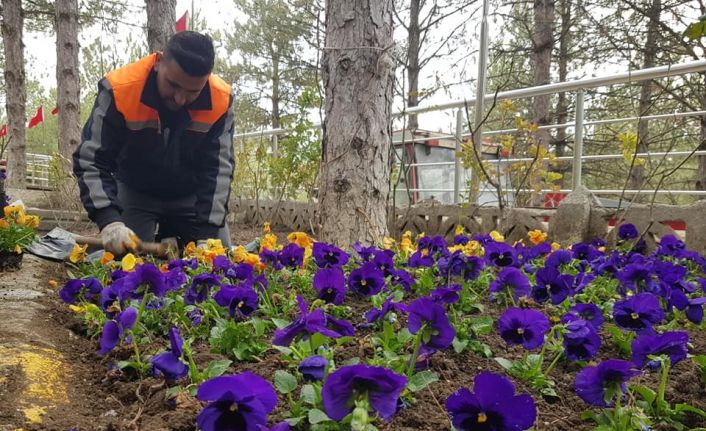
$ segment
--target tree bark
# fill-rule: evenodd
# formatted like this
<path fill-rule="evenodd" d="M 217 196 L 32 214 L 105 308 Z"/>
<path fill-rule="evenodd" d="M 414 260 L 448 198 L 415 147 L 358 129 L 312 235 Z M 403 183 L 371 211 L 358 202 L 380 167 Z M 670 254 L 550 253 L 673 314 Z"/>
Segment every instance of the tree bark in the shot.
<path fill-rule="evenodd" d="M 7 187 L 26 188 L 26 107 L 26 91 L 23 44 L 22 40 L 23 30 L 23 15 L 21 0 L 3 0 L 2 15 L 2 31 L 5 59 L 5 68 L 4 73 L 6 93 L 6 110 L 8 118 L 8 142 L 6 151 L 7 165 L 7 178 L 6 183 Z"/>
<path fill-rule="evenodd" d="M 347 248 L 358 242 L 365 244 L 379 244 L 387 233 L 387 205 L 389 193 L 391 138 L 391 111 L 395 62 L 390 52 L 393 45 L 393 0 L 329 0 L 326 5 L 326 39 L 324 55 L 322 60 L 324 85 L 326 90 L 322 149 L 323 153 L 320 183 L 319 222 L 319 239 Z"/>
<path fill-rule="evenodd" d="M 175 33 L 176 14 L 175 10 L 176 4 L 176 0 L 145 0 L 147 15 L 147 31 L 148 45 L 150 52 L 162 51 L 166 46 L 167 41 L 171 35 Z"/>
<path fill-rule="evenodd" d="M 550 73 L 552 53 L 554 44 L 553 30 L 554 22 L 554 0 L 534 0 L 534 26 L 532 38 L 533 42 L 533 54 L 534 76 L 533 83 L 535 86 L 544 85 L 550 83 Z M 546 125 L 550 123 L 550 95 L 538 96 L 533 98 L 533 110 L 532 108 L 533 121 L 539 125 Z M 548 145 L 549 141 L 549 134 L 546 130 L 538 132 L 541 144 Z"/>
<path fill-rule="evenodd" d="M 80 140 L 80 94 L 78 54 L 79 50 L 78 35 L 78 0 L 56 0 L 55 7 L 56 12 L 57 56 L 56 76 L 57 80 L 57 106 L 59 110 L 58 116 L 59 152 L 64 162 L 62 167 L 67 175 L 70 171 L 71 157 Z"/>
<path fill-rule="evenodd" d="M 272 111 L 271 116 L 272 128 L 276 129 L 280 128 L 281 122 L 280 115 L 280 57 L 279 52 L 274 48 L 271 52 L 272 58 L 272 79 L 271 77 L 272 88 L 271 107 Z M 277 158 L 279 153 L 278 148 L 278 135 L 272 135 L 272 145 L 273 157 Z"/>
<path fill-rule="evenodd" d="M 560 4 L 561 10 L 560 14 L 561 22 L 561 27 L 558 39 L 559 47 L 559 53 L 557 59 L 558 64 L 559 82 L 566 82 L 568 74 L 569 49 L 571 42 L 571 0 L 561 0 Z M 568 116 L 569 102 L 566 93 L 563 92 L 558 94 L 555 116 L 557 124 L 565 124 L 568 120 Z M 557 128 L 555 137 L 552 141 L 555 148 L 555 155 L 558 157 L 564 156 L 566 145 L 566 127 Z M 554 171 L 564 174 L 567 170 L 565 164 L 560 164 L 555 167 L 549 167 Z M 555 182 L 556 186 L 563 188 L 564 180 L 563 176 Z"/>
<path fill-rule="evenodd" d="M 408 77 L 408 94 L 407 107 L 414 107 L 418 105 L 419 101 L 419 93 L 418 82 L 420 70 L 419 60 L 420 44 L 420 29 L 419 20 L 421 5 L 421 0 L 411 0 L 410 9 L 410 21 L 408 29 L 407 69 Z M 408 129 L 414 132 L 418 127 L 418 119 L 416 114 L 409 115 L 408 124 Z"/>
<path fill-rule="evenodd" d="M 661 0 L 652 0 L 649 11 L 646 39 L 643 55 L 643 68 L 649 68 L 654 67 L 658 48 L 657 43 L 657 38 L 659 30 L 659 23 L 662 7 Z M 653 97 L 655 86 L 651 80 L 641 81 L 640 88 L 639 111 L 638 116 L 644 116 L 648 114 L 653 103 Z M 646 152 L 649 147 L 649 120 L 638 120 L 638 132 L 637 130 L 638 141 L 636 151 L 639 153 Z M 628 183 L 628 188 L 635 190 L 639 189 L 643 186 L 644 178 L 645 166 L 635 164 L 630 172 Z"/>
<path fill-rule="evenodd" d="M 696 190 L 706 190 L 706 156 L 698 156 L 698 167 L 696 185 Z M 706 150 L 706 117 L 701 116 L 699 119 L 700 124 L 699 145 L 698 150 L 702 151 Z M 702 109 L 706 109 L 706 98 L 701 97 L 703 101 L 702 104 Z M 701 199 L 705 199 L 702 196 Z"/>

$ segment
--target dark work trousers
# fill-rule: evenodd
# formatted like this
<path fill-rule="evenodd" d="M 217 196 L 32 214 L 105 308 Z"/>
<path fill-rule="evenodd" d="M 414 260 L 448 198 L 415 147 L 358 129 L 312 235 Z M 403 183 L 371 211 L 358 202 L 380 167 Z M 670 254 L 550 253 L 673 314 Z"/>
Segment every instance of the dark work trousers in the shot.
<path fill-rule="evenodd" d="M 141 193 L 118 181 L 118 198 L 122 206 L 122 218 L 126 226 L 134 231 L 142 241 L 149 242 L 158 241 L 165 238 L 176 237 L 181 250 L 187 242 L 205 238 L 198 238 L 195 208 L 196 196 L 192 195 L 178 198 L 165 199 Z M 218 232 L 218 237 L 225 247 L 230 247 L 230 236 L 227 223 Z"/>

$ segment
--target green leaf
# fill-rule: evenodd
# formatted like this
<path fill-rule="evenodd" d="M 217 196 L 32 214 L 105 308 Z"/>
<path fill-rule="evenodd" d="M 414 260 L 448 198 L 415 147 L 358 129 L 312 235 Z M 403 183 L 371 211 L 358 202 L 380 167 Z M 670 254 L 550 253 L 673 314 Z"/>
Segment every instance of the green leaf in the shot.
<path fill-rule="evenodd" d="M 703 417 L 706 417 L 706 412 L 696 407 L 686 404 L 681 403 L 675 405 L 675 410 L 680 413 L 683 412 L 687 412 L 696 414 Z"/>
<path fill-rule="evenodd" d="M 232 361 L 227 359 L 223 360 L 219 360 L 211 361 L 205 369 L 204 369 L 203 373 L 207 378 L 211 378 L 221 376 L 227 369 L 232 363 Z"/>
<path fill-rule="evenodd" d="M 705 368 L 706 368 L 706 355 L 698 355 L 693 357 L 694 362 L 696 362 L 700 367 Z"/>
<path fill-rule="evenodd" d="M 286 319 L 274 318 L 275 317 L 271 318 L 272 321 L 275 325 L 277 329 L 281 329 L 289 325 L 290 322 Z"/>
<path fill-rule="evenodd" d="M 347 360 L 342 363 L 342 366 L 355 365 L 360 364 L 361 361 L 359 357 L 353 357 Z"/>
<path fill-rule="evenodd" d="M 460 353 L 464 351 L 467 346 L 469 342 L 469 340 L 464 340 L 462 341 L 457 338 L 459 337 L 455 337 L 452 342 L 452 344 L 453 348 L 456 353 Z"/>
<path fill-rule="evenodd" d="M 652 404 L 656 397 L 656 392 L 651 389 L 644 386 L 638 385 L 631 385 L 630 388 L 636 392 L 644 399 L 650 404 Z"/>
<path fill-rule="evenodd" d="M 310 384 L 302 386 L 300 398 L 303 402 L 312 406 L 316 404 L 317 397 L 315 388 Z"/>
<path fill-rule="evenodd" d="M 308 411 L 308 419 L 311 425 L 312 424 L 317 424 L 323 422 L 332 420 L 326 415 L 326 413 L 318 409 L 312 409 Z"/>
<path fill-rule="evenodd" d="M 473 319 L 470 328 L 474 334 L 479 335 L 483 335 L 491 333 L 493 329 L 493 319 L 489 316 L 484 316 L 486 317 L 481 317 Z"/>
<path fill-rule="evenodd" d="M 287 417 L 286 422 L 288 422 L 290 426 L 294 427 L 298 425 L 305 417 L 303 416 L 299 416 L 301 417 L 288 418 Z"/>
<path fill-rule="evenodd" d="M 513 369 L 514 363 L 513 362 L 507 359 L 501 357 L 497 357 L 493 359 L 505 369 L 509 371 L 512 367 Z"/>
<path fill-rule="evenodd" d="M 693 23 L 688 26 L 683 34 L 691 40 L 695 40 L 700 38 L 706 35 L 706 22 L 702 21 Z"/>
<path fill-rule="evenodd" d="M 295 376 L 285 371 L 281 370 L 276 370 L 275 375 L 274 384 L 276 388 L 280 393 L 285 394 L 291 393 L 297 386 L 297 381 Z"/>
<path fill-rule="evenodd" d="M 421 372 L 414 374 L 409 380 L 407 387 L 411 392 L 417 392 L 425 388 L 430 384 L 435 382 L 439 380 L 438 374 L 435 372 L 430 370 L 426 370 Z"/>
<path fill-rule="evenodd" d="M 184 389 L 180 386 L 169 387 L 165 392 L 165 398 L 168 399 L 173 399 Z"/>

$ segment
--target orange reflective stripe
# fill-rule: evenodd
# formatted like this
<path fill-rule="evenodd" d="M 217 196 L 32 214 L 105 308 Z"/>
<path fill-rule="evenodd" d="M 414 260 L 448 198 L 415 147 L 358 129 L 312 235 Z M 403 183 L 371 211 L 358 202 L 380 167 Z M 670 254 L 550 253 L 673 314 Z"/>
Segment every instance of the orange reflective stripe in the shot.
<path fill-rule="evenodd" d="M 117 110 L 124 116 L 127 123 L 138 123 L 158 121 L 158 112 L 154 109 L 142 104 L 140 100 L 147 78 L 157 60 L 157 55 L 156 53 L 107 74 L 106 78 L 110 83 L 112 87 Z"/>
<path fill-rule="evenodd" d="M 201 129 L 201 125 L 205 124 L 212 125 L 228 110 L 231 92 L 231 87 L 224 81 L 220 78 L 214 75 L 210 75 L 209 81 L 211 96 L 211 110 L 188 110 L 192 120 L 191 130 L 197 130 Z"/>

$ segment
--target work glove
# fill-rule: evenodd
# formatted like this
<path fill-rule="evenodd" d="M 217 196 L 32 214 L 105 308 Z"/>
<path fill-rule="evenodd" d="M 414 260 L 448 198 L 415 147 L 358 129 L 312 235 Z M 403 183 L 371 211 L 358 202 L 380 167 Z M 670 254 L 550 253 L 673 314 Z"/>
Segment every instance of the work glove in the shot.
<path fill-rule="evenodd" d="M 113 222 L 105 226 L 101 232 L 102 243 L 105 250 L 117 256 L 121 256 L 129 250 L 132 251 L 136 249 L 139 242 L 139 239 L 135 233 L 130 229 L 126 227 L 124 223 L 119 221 L 117 222 Z"/>

